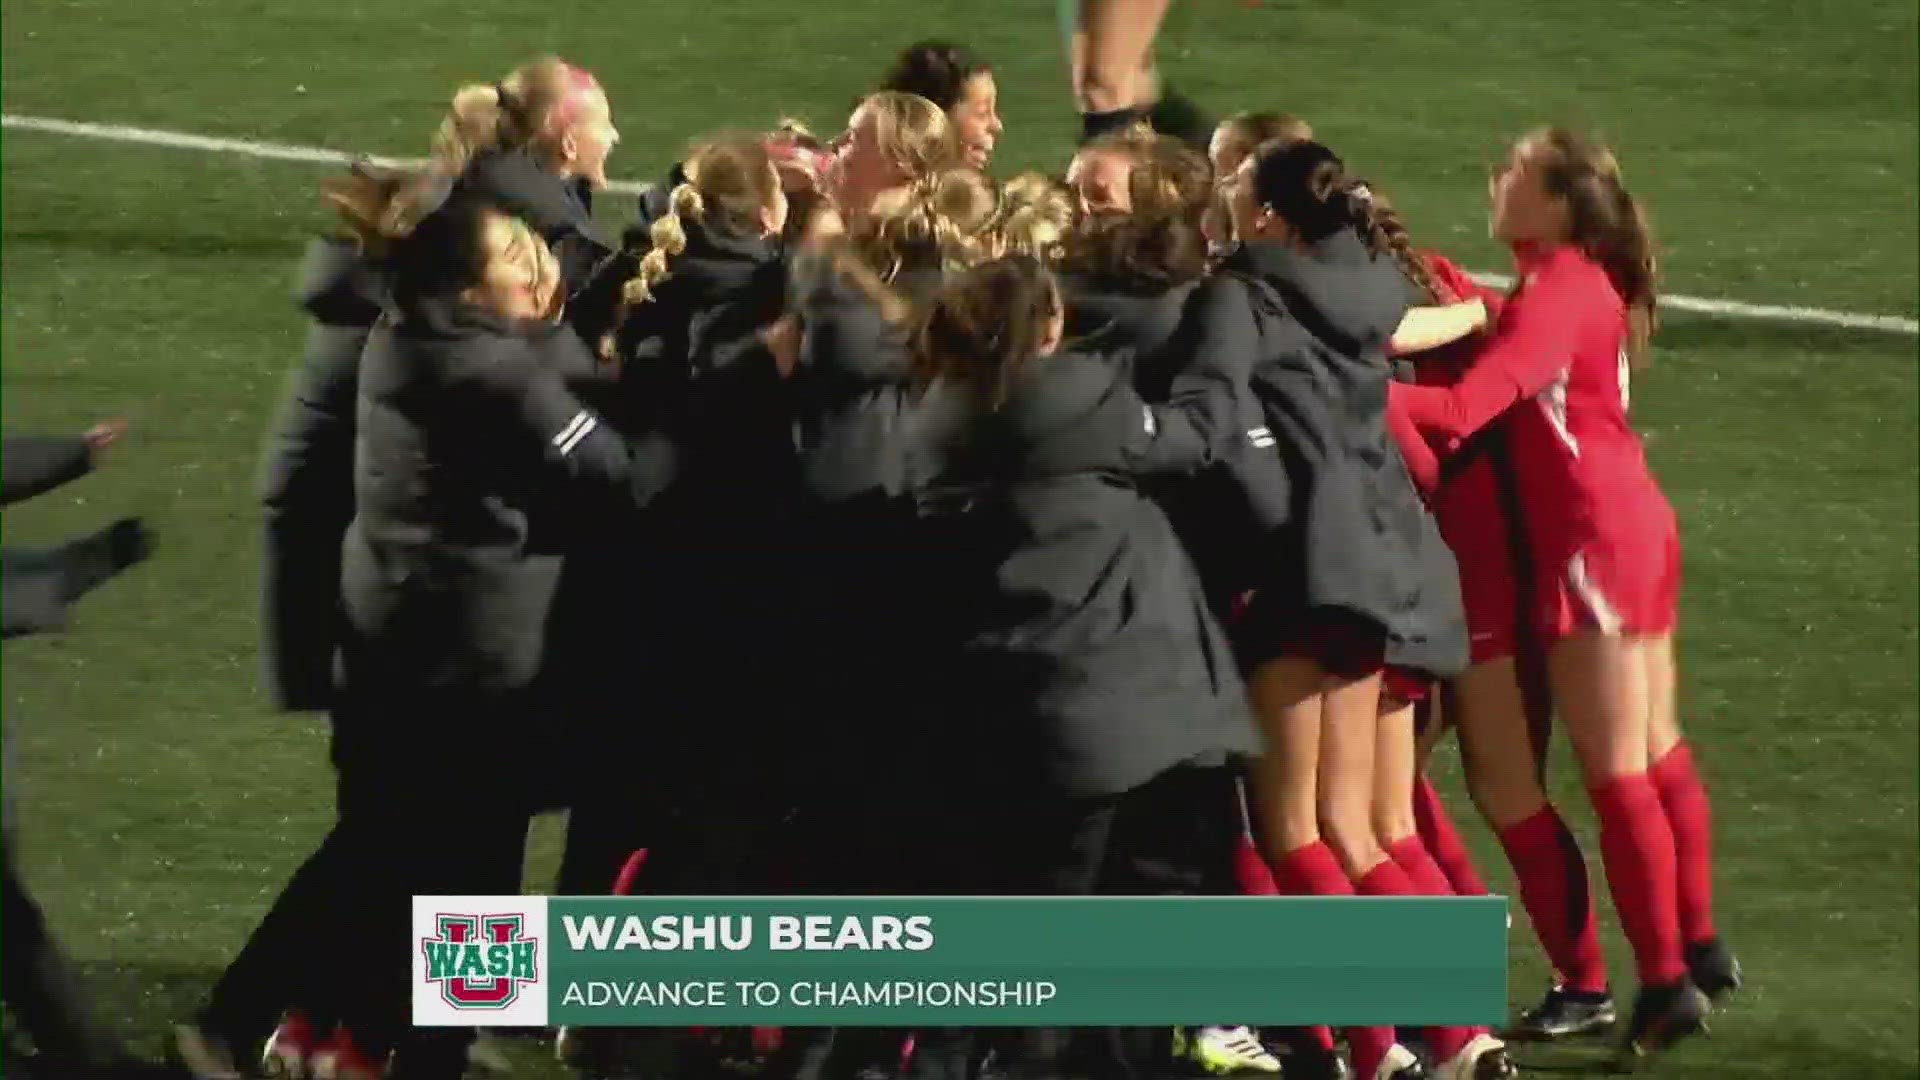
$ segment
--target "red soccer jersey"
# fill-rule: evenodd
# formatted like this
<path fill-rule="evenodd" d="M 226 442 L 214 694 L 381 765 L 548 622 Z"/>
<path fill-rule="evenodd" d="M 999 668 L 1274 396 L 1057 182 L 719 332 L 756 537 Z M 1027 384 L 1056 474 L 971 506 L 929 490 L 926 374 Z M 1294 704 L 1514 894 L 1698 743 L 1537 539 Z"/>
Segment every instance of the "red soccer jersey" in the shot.
<path fill-rule="evenodd" d="M 1589 544 L 1640 532 L 1640 524 L 1670 528 L 1671 512 L 1650 473 L 1639 438 L 1628 423 L 1627 317 L 1624 305 L 1603 268 L 1570 245 L 1516 253 L 1522 280 L 1505 305 L 1493 334 L 1459 383 L 1446 387 L 1393 385 L 1391 391 L 1415 426 L 1432 436 L 1457 442 L 1514 408 L 1507 420 L 1521 502 L 1526 508 L 1535 556 L 1547 567 L 1558 567 Z"/>

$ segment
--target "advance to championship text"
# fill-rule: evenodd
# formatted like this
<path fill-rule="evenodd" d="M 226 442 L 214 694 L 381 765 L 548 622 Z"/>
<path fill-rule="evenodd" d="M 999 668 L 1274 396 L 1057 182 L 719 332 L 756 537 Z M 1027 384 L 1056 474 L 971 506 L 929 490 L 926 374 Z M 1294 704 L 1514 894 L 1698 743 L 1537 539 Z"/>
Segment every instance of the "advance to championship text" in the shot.
<path fill-rule="evenodd" d="M 964 1007 L 975 1008 L 1034 1008 L 1055 999 L 1059 990 L 1053 981 L 934 980 L 838 981 L 800 979 L 783 981 L 753 980 L 701 980 L 659 981 L 573 980 L 562 993 L 561 1004 L 594 1007 L 648 1008 L 655 1007 L 727 1008 L 740 1006 L 814 1008 Z"/>

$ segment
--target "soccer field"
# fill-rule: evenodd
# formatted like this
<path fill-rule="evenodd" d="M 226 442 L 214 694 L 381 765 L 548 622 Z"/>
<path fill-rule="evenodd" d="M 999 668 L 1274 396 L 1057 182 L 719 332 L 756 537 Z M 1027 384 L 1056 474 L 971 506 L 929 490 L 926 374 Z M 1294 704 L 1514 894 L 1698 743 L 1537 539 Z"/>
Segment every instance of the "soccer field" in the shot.
<path fill-rule="evenodd" d="M 331 817 L 322 725 L 270 714 L 257 688 L 257 460 L 305 329 L 287 294 L 303 239 L 322 225 L 313 166 L 8 130 L 0 144 L 0 417 L 8 434 L 72 432 L 101 417 L 128 415 L 134 431 L 101 473 L 6 515 L 7 542 L 53 539 L 126 513 L 145 513 L 161 537 L 157 559 L 86 602 L 71 634 L 8 646 L 3 681 L 29 881 L 123 1030 L 157 1055 L 166 1023 L 190 1009 Z M 1638 422 L 1681 517 L 1686 546 L 1682 708 L 1716 799 L 1719 923 L 1746 963 L 1750 987 L 1661 1076 L 1902 1078 L 1919 1075 L 1916 636 L 1919 420 L 1913 334 L 1673 314 L 1632 394 Z M 1262 106 L 1297 112 L 1403 209 L 1417 239 L 1479 270 L 1506 269 L 1485 232 L 1485 168 L 1513 134 L 1546 119 L 1600 130 L 1617 148 L 1665 243 L 1667 289 L 1694 296 L 1912 318 L 1920 313 L 1916 10 L 1910 0 L 1628 0 L 1582 5 L 1493 0 L 1467 5 L 1184 0 L 1162 34 L 1162 68 L 1212 110 Z M 624 137 L 613 171 L 651 180 L 700 132 L 794 115 L 831 130 L 900 44 L 938 34 L 972 43 L 996 65 L 1007 132 L 996 171 L 1062 165 L 1074 132 L 1053 5 L 1033 0 L 580 3 L 489 0 L 7 0 L 0 21 L 0 101 L 8 114 L 116 123 L 397 155 L 420 155 L 455 84 L 494 79 L 531 54 L 556 50 L 600 73 Z M 1463 798 L 1450 749 L 1435 766 L 1493 881 L 1512 884 L 1497 850 Z M 1542 990 L 1547 973 L 1523 922 L 1512 938 L 1515 1003 Z M 1522 1066 L 1560 1072 L 1597 1067 L 1597 1045 L 1520 1051 Z M 1562 743 L 1556 746 L 1556 786 L 1597 860 L 1591 819 Z M 528 888 L 549 882 L 559 830 L 542 823 Z M 1616 977 L 1632 983 L 1628 949 L 1609 931 Z"/>

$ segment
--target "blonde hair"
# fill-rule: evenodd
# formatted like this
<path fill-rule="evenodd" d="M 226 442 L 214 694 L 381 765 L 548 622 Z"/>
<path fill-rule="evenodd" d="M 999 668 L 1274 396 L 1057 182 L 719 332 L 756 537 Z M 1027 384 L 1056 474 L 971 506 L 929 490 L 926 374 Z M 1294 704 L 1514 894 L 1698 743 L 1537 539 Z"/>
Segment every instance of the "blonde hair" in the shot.
<path fill-rule="evenodd" d="M 981 170 L 963 166 L 932 173 L 909 185 L 881 193 L 869 213 L 856 226 L 852 244 L 865 263 L 885 281 L 893 281 L 903 270 L 923 268 L 954 270 L 970 267 L 991 254 L 986 241 L 1000 214 L 1000 189 Z"/>
<path fill-rule="evenodd" d="M 623 303 L 636 304 L 651 300 L 656 286 L 668 276 L 668 259 L 684 252 L 687 245 L 686 220 L 724 235 L 748 237 L 760 231 L 762 211 L 772 203 L 779 184 L 771 156 L 761 138 L 745 135 L 716 136 L 695 147 L 682 168 L 687 179 L 670 192 L 669 211 L 650 227 L 651 247 L 639 261 L 638 274 L 623 286 Z"/>
<path fill-rule="evenodd" d="M 1129 194 L 1132 213 L 1150 213 L 1199 214 L 1211 200 L 1214 181 L 1210 164 L 1206 158 L 1176 138 L 1159 136 L 1149 144 L 1144 156 L 1129 174 Z"/>
<path fill-rule="evenodd" d="M 1008 182 L 1002 192 L 1000 217 L 995 224 L 995 245 L 1001 255 L 1028 255 L 1049 266 L 1058 262 L 1064 254 L 1066 240 L 1076 222 L 1076 201 L 1063 183 L 1039 173 L 1025 173 Z"/>
<path fill-rule="evenodd" d="M 449 112 L 432 141 L 434 162 L 457 172 L 475 156 L 497 149 L 512 149 L 530 145 L 558 135 L 557 122 L 566 119 L 564 106 L 570 94 L 597 86 L 590 74 L 557 57 L 548 56 L 520 65 L 496 84 L 469 84 L 456 92 Z"/>
<path fill-rule="evenodd" d="M 1102 135 L 1088 142 L 1076 152 L 1075 157 L 1103 153 L 1124 156 L 1136 162 L 1145 161 L 1163 137 L 1156 134 L 1150 124 L 1142 119 Z"/>
<path fill-rule="evenodd" d="M 909 178 L 917 179 L 956 164 L 960 159 L 958 141 L 946 112 L 933 102 L 919 95 L 895 91 L 879 91 L 864 98 L 856 110 L 856 116 L 872 118 L 876 125 L 877 140 L 882 153 Z"/>
<path fill-rule="evenodd" d="M 447 113 L 433 137 L 428 163 L 420 170 L 393 172 L 356 163 L 345 176 L 329 177 L 321 182 L 322 201 L 334 208 L 364 250 L 378 251 L 407 236 L 438 206 L 438 197 L 475 157 L 492 151 L 517 149 L 557 135 L 556 121 L 562 118 L 570 94 L 597 86 L 591 74 L 556 57 L 544 57 L 519 66 L 497 84 L 469 84 L 456 91 Z"/>

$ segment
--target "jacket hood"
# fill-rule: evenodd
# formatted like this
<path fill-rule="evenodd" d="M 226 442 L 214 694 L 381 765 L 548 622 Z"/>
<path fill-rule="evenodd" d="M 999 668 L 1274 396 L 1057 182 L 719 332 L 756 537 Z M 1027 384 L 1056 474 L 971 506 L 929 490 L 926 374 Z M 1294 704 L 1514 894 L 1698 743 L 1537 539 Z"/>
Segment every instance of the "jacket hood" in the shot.
<path fill-rule="evenodd" d="M 696 221 L 681 221 L 686 240 L 685 250 L 667 259 L 668 276 L 661 284 L 661 291 L 677 294 L 696 304 L 737 294 L 754 286 L 768 275 L 778 275 L 784 271 L 778 238 L 733 236 L 717 232 Z"/>
<path fill-rule="evenodd" d="M 569 232 L 589 233 L 591 224 L 590 208 L 583 196 L 586 187 L 578 181 L 566 180 L 542 167 L 530 151 L 525 149 L 487 153 L 475 158 L 454 185 L 451 198 L 471 197 L 481 199 L 521 218 L 550 242 Z"/>
<path fill-rule="evenodd" d="M 1265 241 L 1248 241 L 1227 261 L 1226 268 L 1249 274 L 1276 288 L 1294 318 L 1313 335 L 1340 354 L 1356 357 L 1376 355 L 1385 347 L 1408 308 L 1409 294 L 1405 275 L 1389 257 L 1372 253 L 1354 233 L 1344 230 L 1306 248 Z"/>
<path fill-rule="evenodd" d="M 385 269 L 365 258 L 351 241 L 317 237 L 309 242 L 301 263 L 294 292 L 295 302 L 317 321 L 335 325 L 370 326 L 378 319 L 391 286 L 390 276 Z"/>

